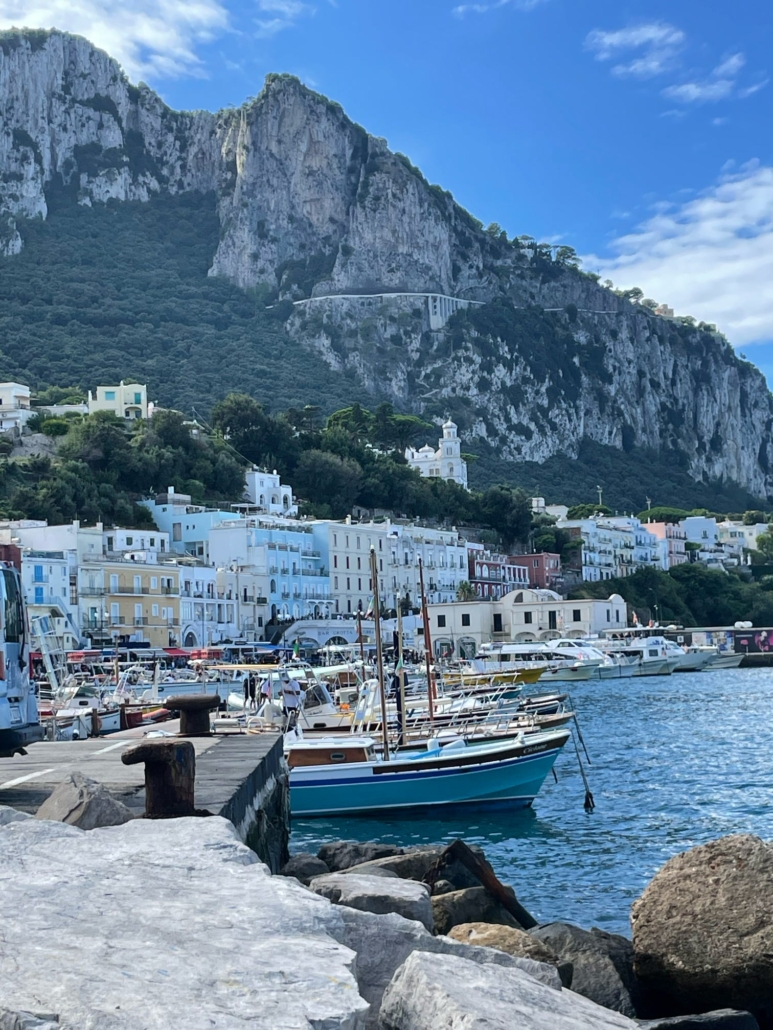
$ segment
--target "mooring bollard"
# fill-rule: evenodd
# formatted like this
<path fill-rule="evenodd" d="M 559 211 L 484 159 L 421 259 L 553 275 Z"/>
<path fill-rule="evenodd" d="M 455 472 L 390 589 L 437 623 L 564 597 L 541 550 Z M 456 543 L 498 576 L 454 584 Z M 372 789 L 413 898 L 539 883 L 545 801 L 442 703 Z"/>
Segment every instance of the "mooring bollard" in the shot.
<path fill-rule="evenodd" d="M 146 818 L 169 818 L 195 815 L 194 798 L 195 770 L 195 751 L 191 742 L 178 739 L 163 739 L 143 741 L 127 749 L 121 756 L 122 762 L 127 765 L 145 763 Z"/>
<path fill-rule="evenodd" d="M 180 712 L 180 737 L 211 736 L 210 721 L 210 711 L 217 708 L 221 702 L 218 695 L 206 695 L 198 694 L 174 696 L 167 698 L 164 703 L 164 707 L 168 710 Z"/>

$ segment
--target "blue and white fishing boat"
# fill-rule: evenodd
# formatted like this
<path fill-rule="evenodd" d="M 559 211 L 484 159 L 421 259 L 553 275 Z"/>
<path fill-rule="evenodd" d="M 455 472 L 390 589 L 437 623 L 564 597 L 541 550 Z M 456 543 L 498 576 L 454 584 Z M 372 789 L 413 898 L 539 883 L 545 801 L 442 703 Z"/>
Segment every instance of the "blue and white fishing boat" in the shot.
<path fill-rule="evenodd" d="M 376 752 L 374 738 L 353 736 L 346 739 L 301 740 L 287 744 L 286 753 L 290 771 L 290 804 L 293 817 L 308 817 L 396 812 L 402 815 L 422 814 L 431 809 L 471 806 L 478 810 L 525 808 L 532 804 L 571 733 L 566 728 L 547 732 L 518 735 L 504 741 L 471 743 L 459 738 L 443 746 L 434 737 L 418 750 L 386 758 Z"/>

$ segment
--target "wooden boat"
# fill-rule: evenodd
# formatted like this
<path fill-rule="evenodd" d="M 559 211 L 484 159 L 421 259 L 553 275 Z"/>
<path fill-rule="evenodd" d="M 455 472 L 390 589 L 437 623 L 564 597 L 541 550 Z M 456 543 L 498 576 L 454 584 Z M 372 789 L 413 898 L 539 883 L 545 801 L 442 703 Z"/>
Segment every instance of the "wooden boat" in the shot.
<path fill-rule="evenodd" d="M 286 752 L 290 773 L 290 811 L 295 818 L 392 812 L 398 812 L 403 816 L 470 806 L 478 810 L 530 807 L 571 733 L 564 729 L 519 736 L 502 741 L 468 743 L 458 738 L 445 745 L 433 738 L 417 750 L 387 757 L 377 754 L 374 738 L 353 736 L 341 739 L 301 740 L 289 743 Z"/>

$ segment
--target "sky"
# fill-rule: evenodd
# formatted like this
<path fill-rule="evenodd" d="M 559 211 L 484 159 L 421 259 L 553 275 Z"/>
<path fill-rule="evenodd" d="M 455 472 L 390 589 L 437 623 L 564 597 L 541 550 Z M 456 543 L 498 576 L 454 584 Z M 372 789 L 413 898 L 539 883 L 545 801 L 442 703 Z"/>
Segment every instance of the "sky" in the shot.
<path fill-rule="evenodd" d="M 289 72 L 341 104 L 353 119 L 403 153 L 484 223 L 497 222 L 511 234 L 568 244 L 583 255 L 584 266 L 623 287 L 639 286 L 647 296 L 720 327 L 740 351 L 773 378 L 773 82 L 773 8 L 761 0 L 445 0 L 0 0 L 0 26 L 55 27 L 83 34 L 118 58 L 133 81 L 146 80 L 172 107 L 218 109 L 257 95 L 267 72 Z"/>

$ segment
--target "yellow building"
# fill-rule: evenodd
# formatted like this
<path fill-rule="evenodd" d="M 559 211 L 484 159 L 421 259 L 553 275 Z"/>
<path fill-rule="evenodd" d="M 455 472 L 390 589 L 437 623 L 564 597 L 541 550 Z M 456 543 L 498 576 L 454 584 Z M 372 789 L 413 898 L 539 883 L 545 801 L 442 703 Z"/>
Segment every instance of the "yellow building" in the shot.
<path fill-rule="evenodd" d="M 180 589 L 179 570 L 175 562 L 138 561 L 127 559 L 105 559 L 96 556 L 83 562 L 79 570 L 79 595 L 82 633 L 96 644 L 114 643 L 119 645 L 145 642 L 154 647 L 176 646 L 179 642 L 180 628 Z"/>
<path fill-rule="evenodd" d="M 133 383 L 126 384 L 122 380 L 118 386 L 99 386 L 94 394 L 89 390 L 88 399 L 88 410 L 90 415 L 98 411 L 111 411 L 118 417 L 130 420 L 148 419 L 148 409 L 147 386 Z"/>

